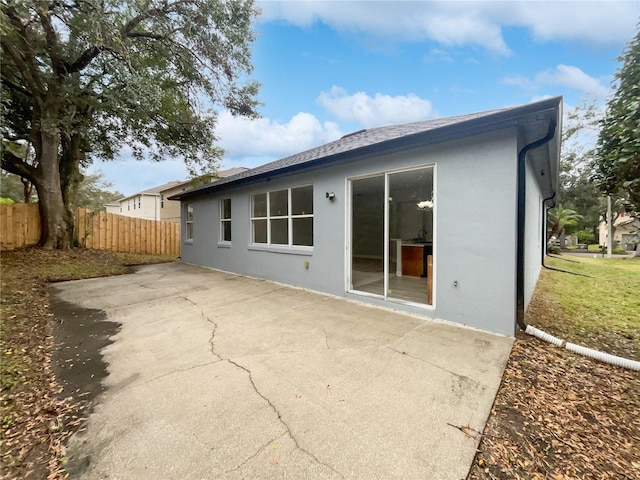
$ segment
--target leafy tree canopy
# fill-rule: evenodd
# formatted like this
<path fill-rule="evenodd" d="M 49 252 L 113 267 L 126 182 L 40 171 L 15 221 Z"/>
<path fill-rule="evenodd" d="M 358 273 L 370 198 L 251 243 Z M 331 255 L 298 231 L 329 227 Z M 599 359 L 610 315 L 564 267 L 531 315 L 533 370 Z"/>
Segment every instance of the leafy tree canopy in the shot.
<path fill-rule="evenodd" d="M 37 201 L 37 196 L 34 191 L 30 182 L 16 175 L 0 170 L 0 197 L 10 198 L 14 203 L 27 203 Z"/>
<path fill-rule="evenodd" d="M 614 77 L 618 83 L 616 92 L 608 103 L 606 116 L 602 122 L 602 127 L 599 138 L 596 170 L 593 177 L 603 192 L 610 194 L 621 192 L 628 197 L 628 209 L 640 213 L 640 29 L 627 46 L 619 59 L 623 64 Z"/>
<path fill-rule="evenodd" d="M 78 189 L 76 200 L 76 206 L 95 211 L 105 210 L 106 204 L 113 202 L 125 196 L 118 191 L 113 189 L 111 182 L 104 180 L 102 171 L 95 174 L 84 175 L 84 179 Z"/>
<path fill-rule="evenodd" d="M 105 205 L 109 203 L 124 197 L 123 194 L 113 189 L 113 185 L 104 179 L 104 175 L 101 171 L 95 174 L 83 174 L 83 179 L 78 188 L 75 206 L 76 206 L 96 211 L 101 210 L 105 210 Z M 25 203 L 38 201 L 36 192 L 29 188 L 31 185 L 25 185 L 25 180 L 16 175 L 1 170 L 0 197 L 11 199 L 14 203 Z M 27 198 L 24 197 L 27 192 Z"/>
<path fill-rule="evenodd" d="M 582 216 L 578 222 L 580 227 L 589 227 L 595 234 L 600 221 L 600 217 L 606 209 L 606 203 L 597 186 L 590 178 L 593 174 L 597 139 L 603 114 L 594 99 L 584 99 L 578 107 L 568 112 L 566 121 L 563 127 L 563 144 L 560 165 L 560 180 L 558 200 L 564 207 L 577 212 Z"/>
<path fill-rule="evenodd" d="M 235 114 L 256 117 L 258 84 L 246 80 L 251 71 L 250 47 L 255 37 L 251 24 L 257 12 L 250 0 L 0 0 L 0 14 L 2 57 L 0 126 L 3 142 L 2 167 L 31 181 L 38 191 L 43 229 L 42 244 L 51 248 L 71 246 L 73 224 L 70 209 L 82 179 L 81 168 L 97 158 L 111 160 L 123 146 L 129 147 L 137 159 L 150 158 L 159 161 L 169 157 L 183 158 L 191 171 L 200 173 L 213 170 L 222 152 L 216 145 L 214 108 L 226 108 Z M 26 161 L 6 144 L 28 143 L 34 152 L 32 161 Z"/>
<path fill-rule="evenodd" d="M 567 228 L 577 226 L 582 219 L 582 216 L 575 211 L 571 209 L 564 208 L 560 203 L 554 208 L 549 211 L 548 221 L 551 227 L 551 234 L 557 237 L 566 232 Z"/>

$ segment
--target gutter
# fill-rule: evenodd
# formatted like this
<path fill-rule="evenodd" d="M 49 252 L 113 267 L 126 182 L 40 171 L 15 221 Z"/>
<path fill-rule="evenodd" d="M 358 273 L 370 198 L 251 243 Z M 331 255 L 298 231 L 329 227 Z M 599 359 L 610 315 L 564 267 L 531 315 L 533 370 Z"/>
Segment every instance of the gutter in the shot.
<path fill-rule="evenodd" d="M 539 147 L 547 143 L 554 138 L 556 131 L 556 121 L 550 120 L 547 135 L 524 146 L 520 151 L 518 155 L 517 178 L 517 261 L 516 269 L 517 271 L 516 286 L 516 321 L 518 325 L 522 330 L 526 330 L 527 325 L 524 319 L 525 311 L 524 287 L 525 279 L 524 271 L 525 219 L 526 195 L 526 156 L 529 151 Z"/>

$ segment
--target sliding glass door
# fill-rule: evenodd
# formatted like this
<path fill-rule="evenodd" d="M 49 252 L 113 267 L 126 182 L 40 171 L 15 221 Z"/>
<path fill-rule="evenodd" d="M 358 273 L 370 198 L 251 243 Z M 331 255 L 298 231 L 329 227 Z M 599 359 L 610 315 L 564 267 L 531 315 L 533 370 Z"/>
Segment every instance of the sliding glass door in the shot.
<path fill-rule="evenodd" d="M 402 171 L 385 173 L 370 177 L 351 180 L 351 291 L 378 296 L 390 300 L 424 305 L 432 304 L 431 290 L 433 247 L 433 166 Z"/>
<path fill-rule="evenodd" d="M 352 180 L 351 185 L 352 228 L 351 243 L 351 290 L 366 292 L 384 296 L 384 241 L 385 235 L 384 228 L 385 206 L 384 202 L 385 182 L 384 174 L 373 177 Z"/>

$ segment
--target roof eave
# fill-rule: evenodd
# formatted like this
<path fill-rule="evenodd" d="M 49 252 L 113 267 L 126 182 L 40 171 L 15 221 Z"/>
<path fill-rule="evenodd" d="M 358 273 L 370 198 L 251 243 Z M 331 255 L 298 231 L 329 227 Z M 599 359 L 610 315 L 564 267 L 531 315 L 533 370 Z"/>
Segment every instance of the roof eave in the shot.
<path fill-rule="evenodd" d="M 346 161 L 352 161 L 362 157 L 385 154 L 389 154 L 453 140 L 463 137 L 468 137 L 507 127 L 511 124 L 515 126 L 518 120 L 532 114 L 543 114 L 547 112 L 556 111 L 555 120 L 559 122 L 562 97 L 554 97 L 542 101 L 495 113 L 489 116 L 485 116 L 408 135 L 361 147 L 332 155 L 320 157 L 303 163 L 290 165 L 279 169 L 240 178 L 234 181 L 232 176 L 229 181 L 221 181 L 195 188 L 167 198 L 171 200 L 181 200 L 211 193 L 226 189 L 258 182 L 276 176 L 285 176 L 299 171 Z"/>

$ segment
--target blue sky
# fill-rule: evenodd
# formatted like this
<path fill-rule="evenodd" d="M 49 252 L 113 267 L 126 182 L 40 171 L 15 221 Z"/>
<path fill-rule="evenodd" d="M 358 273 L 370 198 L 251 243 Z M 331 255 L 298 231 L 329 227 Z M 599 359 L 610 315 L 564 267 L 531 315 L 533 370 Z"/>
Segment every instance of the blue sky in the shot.
<path fill-rule="evenodd" d="M 373 126 L 409 122 L 522 104 L 550 96 L 563 95 L 567 112 L 589 98 L 603 106 L 611 92 L 610 84 L 618 65 L 616 58 L 634 34 L 640 15 L 640 0 L 628 1 L 512 1 L 424 2 L 366 1 L 259 2 L 262 11 L 255 28 L 260 32 L 253 49 L 254 79 L 260 82 L 261 118 L 254 121 L 233 117 L 221 109 L 216 131 L 226 152 L 220 168 L 253 167 L 336 139 L 349 132 Z M 124 148 L 118 161 L 94 164 L 90 171 L 100 170 L 115 189 L 127 195 L 173 180 L 187 179 L 187 172 L 180 161 L 134 162 Z"/>

